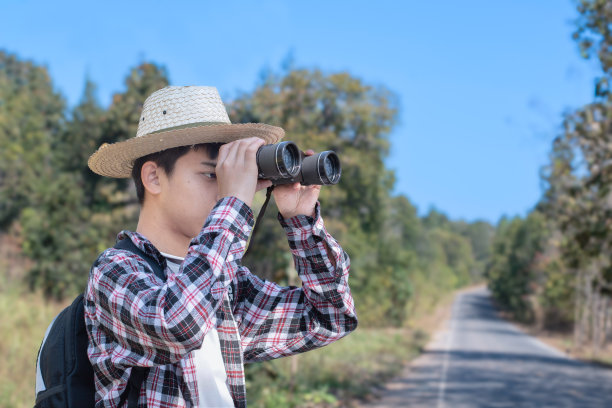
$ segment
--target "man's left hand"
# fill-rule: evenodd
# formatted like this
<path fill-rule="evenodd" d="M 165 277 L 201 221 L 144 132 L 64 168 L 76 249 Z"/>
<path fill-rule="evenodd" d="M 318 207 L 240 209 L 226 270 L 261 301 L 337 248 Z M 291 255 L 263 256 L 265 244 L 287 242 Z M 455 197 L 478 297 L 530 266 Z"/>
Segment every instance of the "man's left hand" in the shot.
<path fill-rule="evenodd" d="M 321 187 L 320 185 L 315 185 L 303 186 L 299 183 L 293 183 L 295 184 L 279 185 L 274 187 L 273 192 L 274 198 L 280 213 L 286 219 L 299 215 L 304 215 L 314 217 L 315 213 L 315 206 L 318 199 Z M 304 153 L 309 156 L 314 154 L 314 150 L 308 150 Z"/>

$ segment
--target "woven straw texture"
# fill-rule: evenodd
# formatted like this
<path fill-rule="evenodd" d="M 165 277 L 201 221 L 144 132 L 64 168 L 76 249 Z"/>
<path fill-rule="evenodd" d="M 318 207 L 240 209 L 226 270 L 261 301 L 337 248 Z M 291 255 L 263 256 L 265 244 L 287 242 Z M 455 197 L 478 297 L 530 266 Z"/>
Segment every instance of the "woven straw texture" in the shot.
<path fill-rule="evenodd" d="M 91 170 L 100 175 L 117 178 L 130 178 L 134 160 L 143 156 L 170 148 L 203 143 L 226 142 L 249 137 L 259 137 L 265 140 L 267 144 L 276 143 L 284 136 L 284 130 L 279 127 L 263 124 L 250 123 L 246 124 L 231 124 L 225 108 L 216 88 L 195 86 L 175 87 L 164 88 L 151 94 L 145 101 L 139 123 L 136 137 L 122 142 L 102 145 L 89 159 L 88 164 Z"/>
<path fill-rule="evenodd" d="M 197 123 L 215 123 L 230 124 L 229 118 L 216 88 L 212 87 L 196 86 L 179 87 L 175 86 L 164 88 L 153 93 L 145 101 L 139 122 L 137 137 L 165 129 Z"/>

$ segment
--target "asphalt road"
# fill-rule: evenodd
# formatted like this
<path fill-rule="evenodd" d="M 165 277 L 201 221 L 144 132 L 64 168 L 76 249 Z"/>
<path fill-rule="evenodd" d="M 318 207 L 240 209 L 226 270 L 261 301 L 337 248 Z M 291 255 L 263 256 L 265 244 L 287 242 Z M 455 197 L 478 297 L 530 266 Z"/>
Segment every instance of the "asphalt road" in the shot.
<path fill-rule="evenodd" d="M 434 407 L 438 408 L 475 407 L 612 407 L 612 370 L 586 364 L 572 359 L 519 330 L 513 325 L 497 317 L 486 289 L 481 288 L 458 295 L 453 305 L 452 316 L 428 346 L 425 353 L 406 369 L 400 378 L 390 383 L 382 393 L 382 399 L 367 407 Z"/>

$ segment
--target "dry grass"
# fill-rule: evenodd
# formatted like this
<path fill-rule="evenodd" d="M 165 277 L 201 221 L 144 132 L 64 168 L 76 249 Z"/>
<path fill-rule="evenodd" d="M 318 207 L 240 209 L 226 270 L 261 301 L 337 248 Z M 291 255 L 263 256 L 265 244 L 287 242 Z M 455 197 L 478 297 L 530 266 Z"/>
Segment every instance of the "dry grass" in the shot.
<path fill-rule="evenodd" d="M 401 370 L 403 365 L 417 354 L 425 339 L 420 331 L 402 329 L 359 329 L 354 333 L 342 340 L 323 349 L 314 351 L 295 357 L 269 362 L 267 367 L 260 369 L 249 384 L 250 406 L 315 406 L 320 407 L 347 404 L 350 398 L 367 396 L 371 387 L 378 386 Z M 50 303 L 40 296 L 14 286 L 11 290 L 5 289 L 0 290 L 0 355 L 4 356 L 4 364 L 0 364 L 0 407 L 32 407 L 35 399 L 35 362 L 40 342 L 49 323 L 69 302 Z"/>
<path fill-rule="evenodd" d="M 585 362 L 592 363 L 612 368 L 612 344 L 608 344 L 605 348 L 594 354 L 592 347 L 584 346 L 580 347 L 576 346 L 573 337 L 573 333 L 562 333 L 539 329 L 535 327 L 520 323 L 510 318 L 514 324 L 524 332 L 538 339 L 548 345 L 562 352 L 571 357 Z"/>
<path fill-rule="evenodd" d="M 360 328 L 346 338 L 330 346 L 295 357 L 277 360 L 250 371 L 249 392 L 250 407 L 288 407 L 292 406 L 309 407 L 327 407 L 352 406 L 354 401 L 364 398 L 400 372 L 403 366 L 418 355 L 428 338 L 449 315 L 454 294 L 449 294 L 439 299 L 436 307 L 431 301 L 414 316 L 409 327 L 401 329 L 378 328 L 374 329 Z M 39 293 L 31 293 L 5 275 L 0 277 L 4 281 L 0 288 L 0 353 L 5 358 L 0 370 L 0 407 L 32 407 L 35 396 L 35 362 L 39 346 L 48 324 L 72 299 L 60 303 L 47 301 Z"/>
<path fill-rule="evenodd" d="M 55 316 L 67 303 L 49 303 L 39 294 L 27 292 L 15 285 L 3 285 L 0 291 L 0 353 L 4 360 L 0 367 L 0 407 L 33 407 L 35 397 L 35 365 L 38 349 L 47 327 Z"/>
<path fill-rule="evenodd" d="M 248 390 L 249 406 L 267 408 L 284 407 L 347 407 L 355 405 L 358 400 L 368 397 L 372 390 L 379 387 L 399 373 L 406 363 L 417 356 L 426 339 L 424 332 L 405 329 L 360 329 L 341 340 L 324 348 L 288 358 L 276 360 L 248 368 L 249 373 Z"/>

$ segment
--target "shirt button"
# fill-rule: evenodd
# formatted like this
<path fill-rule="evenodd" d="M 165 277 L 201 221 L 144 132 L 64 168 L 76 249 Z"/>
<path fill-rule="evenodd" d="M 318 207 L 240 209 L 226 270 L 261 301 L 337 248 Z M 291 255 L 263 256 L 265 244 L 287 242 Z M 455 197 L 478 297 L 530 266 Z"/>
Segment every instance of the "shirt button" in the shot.
<path fill-rule="evenodd" d="M 248 225 L 244 225 L 242 228 L 243 232 L 248 233 L 249 230 L 249 226 Z"/>
<path fill-rule="evenodd" d="M 232 262 L 234 260 L 234 256 L 231 254 L 229 254 L 227 258 L 228 263 L 229 262 Z"/>

